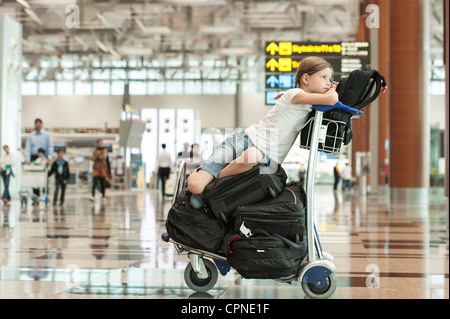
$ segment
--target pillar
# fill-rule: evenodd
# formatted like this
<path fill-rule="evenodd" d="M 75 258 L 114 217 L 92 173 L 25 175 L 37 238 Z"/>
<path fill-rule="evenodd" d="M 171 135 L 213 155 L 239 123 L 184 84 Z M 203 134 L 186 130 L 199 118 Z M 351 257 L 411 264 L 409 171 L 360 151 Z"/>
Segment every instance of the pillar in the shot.
<path fill-rule="evenodd" d="M 395 201 L 422 202 L 427 201 L 429 181 L 429 157 L 428 146 L 429 126 L 427 112 L 424 105 L 424 89 L 423 34 L 422 30 L 423 24 L 423 4 L 421 0 L 396 0 L 389 1 L 390 9 L 390 97 L 389 119 L 390 161 L 389 180 L 391 191 L 391 199 Z"/>
<path fill-rule="evenodd" d="M 444 3 L 444 41 L 445 49 L 444 47 L 445 54 L 444 58 L 446 77 L 445 76 L 446 86 L 446 95 L 445 119 L 445 160 L 446 164 L 445 175 L 445 194 L 448 198 L 449 194 L 449 115 L 449 78 L 450 74 L 449 69 L 449 50 L 450 52 L 449 43 L 449 7 L 449 1 L 445 0 Z"/>
<path fill-rule="evenodd" d="M 386 179 L 385 179 L 383 166 L 385 159 L 389 159 L 389 153 L 386 145 L 389 138 L 389 99 L 390 89 L 383 94 L 379 94 L 378 103 L 378 160 L 376 164 L 378 168 L 378 185 L 386 185 Z M 390 88 L 390 21 L 389 0 L 378 0 L 378 4 L 380 9 L 380 26 L 378 35 L 379 39 L 378 45 L 379 51 L 378 71 L 384 76 Z"/>
<path fill-rule="evenodd" d="M 8 145 L 11 153 L 13 154 L 15 161 L 13 169 L 16 178 L 11 178 L 9 190 L 12 197 L 16 197 L 20 188 L 20 164 L 21 158 L 18 150 L 21 146 L 21 93 L 22 71 L 21 67 L 22 59 L 22 25 L 13 20 L 7 16 L 0 16 L 0 137 L 1 153 L 4 145 Z M 3 188 L 3 182 L 1 182 L 0 188 Z"/>

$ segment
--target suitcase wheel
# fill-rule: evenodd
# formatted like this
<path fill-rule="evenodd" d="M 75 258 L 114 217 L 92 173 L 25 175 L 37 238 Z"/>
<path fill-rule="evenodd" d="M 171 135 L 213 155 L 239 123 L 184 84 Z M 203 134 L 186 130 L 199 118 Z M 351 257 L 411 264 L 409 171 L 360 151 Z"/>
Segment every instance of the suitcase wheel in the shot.
<path fill-rule="evenodd" d="M 277 193 L 275 191 L 272 187 L 269 187 L 268 190 L 270 194 L 273 198 L 276 198 L 277 197 Z"/>

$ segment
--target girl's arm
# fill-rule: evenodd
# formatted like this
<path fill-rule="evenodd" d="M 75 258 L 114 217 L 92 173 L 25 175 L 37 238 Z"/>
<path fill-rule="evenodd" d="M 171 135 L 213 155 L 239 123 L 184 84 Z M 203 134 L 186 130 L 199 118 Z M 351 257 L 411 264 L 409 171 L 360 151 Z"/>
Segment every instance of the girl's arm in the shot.
<path fill-rule="evenodd" d="M 327 92 L 323 94 L 319 93 L 314 93 L 300 92 L 292 98 L 291 103 L 294 104 L 299 104 L 322 105 L 333 105 L 337 103 L 339 99 L 339 97 L 334 87 L 331 87 Z"/>

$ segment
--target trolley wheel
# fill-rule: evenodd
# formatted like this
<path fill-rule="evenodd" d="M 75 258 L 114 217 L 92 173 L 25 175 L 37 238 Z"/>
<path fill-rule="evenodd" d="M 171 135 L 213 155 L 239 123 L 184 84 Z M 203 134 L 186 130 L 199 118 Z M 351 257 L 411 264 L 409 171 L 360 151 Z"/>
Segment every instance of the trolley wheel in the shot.
<path fill-rule="evenodd" d="M 335 292 L 337 285 L 337 278 L 335 274 L 336 273 L 332 273 L 326 278 L 324 286 L 321 288 L 316 287 L 314 284 L 310 283 L 302 282 L 302 288 L 304 292 L 308 297 L 316 299 L 325 299 L 331 296 Z"/>
<path fill-rule="evenodd" d="M 205 267 L 209 276 L 205 279 L 199 278 L 193 269 L 191 264 L 189 263 L 185 269 L 184 273 L 184 277 L 185 281 L 189 288 L 197 292 L 205 292 L 211 289 L 216 284 L 218 277 L 218 271 L 215 265 L 210 260 L 203 259 Z"/>
<path fill-rule="evenodd" d="M 275 191 L 272 187 L 269 187 L 268 190 L 270 194 L 273 198 L 276 198 L 277 197 L 277 193 Z"/>

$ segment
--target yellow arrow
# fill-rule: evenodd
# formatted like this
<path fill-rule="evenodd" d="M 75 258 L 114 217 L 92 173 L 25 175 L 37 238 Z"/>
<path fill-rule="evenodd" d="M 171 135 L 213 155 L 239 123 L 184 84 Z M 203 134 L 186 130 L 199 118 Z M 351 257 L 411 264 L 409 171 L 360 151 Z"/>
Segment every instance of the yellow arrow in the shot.
<path fill-rule="evenodd" d="M 278 68 L 279 64 L 278 63 L 275 59 L 272 58 L 266 65 L 266 68 L 270 68 L 270 69 L 272 72 L 275 71 L 275 68 Z"/>
<path fill-rule="evenodd" d="M 269 52 L 270 50 L 270 55 L 274 55 L 276 54 L 274 53 L 279 51 L 279 47 L 273 42 L 271 42 L 266 48 L 266 52 Z"/>

